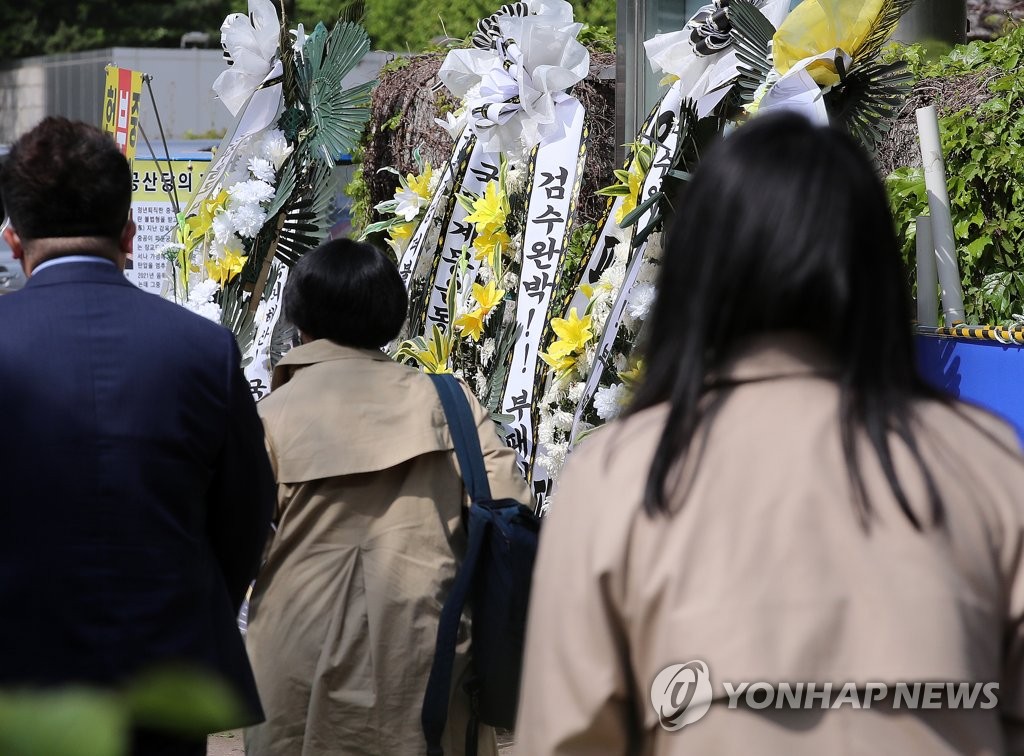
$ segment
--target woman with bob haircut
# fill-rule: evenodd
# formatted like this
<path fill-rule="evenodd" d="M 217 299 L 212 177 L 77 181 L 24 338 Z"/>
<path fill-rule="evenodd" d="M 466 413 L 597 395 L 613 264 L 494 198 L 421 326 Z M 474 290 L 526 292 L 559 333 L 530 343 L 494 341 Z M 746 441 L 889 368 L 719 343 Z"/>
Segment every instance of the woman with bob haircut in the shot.
<path fill-rule="evenodd" d="M 279 489 L 276 529 L 254 587 L 246 641 L 267 721 L 246 731 L 246 753 L 261 756 L 425 755 L 419 715 L 434 652 L 439 616 L 467 542 L 461 518 L 466 500 L 441 402 L 428 375 L 390 360 L 380 349 L 398 335 L 406 315 L 407 295 L 396 266 L 371 245 L 341 239 L 330 241 L 303 256 L 292 268 L 284 292 L 285 316 L 300 330 L 301 340 L 274 368 L 271 394 L 258 404 Z M 493 495 L 531 503 L 513 451 L 502 444 L 488 414 L 466 389 L 477 423 Z M 460 680 L 468 664 L 468 628 L 461 628 L 444 754 L 462 754 L 471 711 Z M 480 728 L 479 754 L 497 754 L 493 729 Z"/>
<path fill-rule="evenodd" d="M 849 136 L 790 115 L 756 118 L 709 151 L 676 205 L 678 217 L 669 235 L 645 352 L 646 376 L 626 417 L 595 433 L 574 452 L 556 491 L 537 562 L 517 730 L 517 752 L 534 756 L 589 754 L 996 754 L 1024 752 L 1024 463 L 1014 431 L 988 413 L 936 394 L 915 373 L 909 299 L 885 192 L 869 160 Z"/>

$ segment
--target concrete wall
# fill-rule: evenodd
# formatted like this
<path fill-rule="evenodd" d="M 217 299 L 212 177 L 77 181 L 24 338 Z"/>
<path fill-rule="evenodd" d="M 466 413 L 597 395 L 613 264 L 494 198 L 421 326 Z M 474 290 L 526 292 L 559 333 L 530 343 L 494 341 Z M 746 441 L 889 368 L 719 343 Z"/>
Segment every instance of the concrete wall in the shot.
<path fill-rule="evenodd" d="M 183 139 L 187 132 L 197 134 L 226 129 L 234 120 L 226 108 L 215 98 L 211 88 L 214 81 L 225 68 L 221 51 L 210 49 L 109 48 L 95 51 L 28 58 L 0 65 L 0 144 L 11 142 L 47 115 L 61 115 L 99 125 L 106 65 L 111 64 L 149 74 L 160 117 L 167 139 Z M 390 53 L 374 52 L 366 56 L 342 84 L 349 86 L 374 79 Z M 142 129 L 154 145 L 160 138 L 150 93 L 144 87 L 142 105 Z"/>

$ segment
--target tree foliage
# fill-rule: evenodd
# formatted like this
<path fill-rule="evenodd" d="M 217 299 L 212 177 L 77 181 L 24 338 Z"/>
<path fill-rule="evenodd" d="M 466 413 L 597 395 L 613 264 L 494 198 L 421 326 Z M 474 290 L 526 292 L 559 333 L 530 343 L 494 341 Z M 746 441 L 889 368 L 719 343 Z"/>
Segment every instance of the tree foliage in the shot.
<path fill-rule="evenodd" d="M 178 47 L 182 35 L 193 30 L 209 33 L 212 47 L 219 43 L 219 27 L 227 13 L 247 11 L 247 0 L 179 0 L 157 3 L 146 0 L 123 0 L 115 5 L 97 0 L 23 0 L 0 3 L 0 57 L 8 59 L 111 47 Z M 340 18 L 364 24 L 376 50 L 421 51 L 443 37 L 464 38 L 470 34 L 479 19 L 496 11 L 503 0 L 371 0 L 284 0 L 284 9 L 291 27 L 301 21 L 309 32 L 319 20 L 330 26 Z M 615 0 L 578 0 L 573 3 L 577 21 L 614 31 L 616 7 Z"/>
<path fill-rule="evenodd" d="M 160 3 L 138 0 L 123 0 L 115 4 L 93 0 L 20 0 L 16 2 L 0 3 L 0 50 L 3 58 L 17 58 L 35 55 L 70 52 L 116 46 L 137 47 L 178 47 L 183 34 L 190 31 L 209 32 L 214 47 L 219 41 L 219 28 L 227 13 L 246 10 L 245 2 L 230 0 L 178 0 Z"/>
<path fill-rule="evenodd" d="M 496 11 L 504 0 L 371 0 L 343 0 L 340 4 L 335 0 L 296 0 L 295 18 L 308 26 L 320 19 L 326 23 L 338 17 L 359 21 L 365 26 L 373 42 L 374 49 L 383 50 L 420 52 L 445 37 L 464 39 L 473 31 L 478 21 Z M 573 3 L 576 20 L 595 26 L 615 30 L 616 0 L 577 0 Z"/>

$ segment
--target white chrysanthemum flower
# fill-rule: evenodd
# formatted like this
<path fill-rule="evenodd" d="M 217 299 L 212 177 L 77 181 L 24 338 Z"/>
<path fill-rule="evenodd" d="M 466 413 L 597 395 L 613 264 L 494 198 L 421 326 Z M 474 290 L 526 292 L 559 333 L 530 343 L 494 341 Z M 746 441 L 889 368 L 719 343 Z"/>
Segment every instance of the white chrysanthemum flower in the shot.
<path fill-rule="evenodd" d="M 550 444 L 554 443 L 555 430 L 553 420 L 551 417 L 546 417 L 539 422 L 538 431 L 538 441 L 542 444 Z"/>
<path fill-rule="evenodd" d="M 237 233 L 244 238 L 254 238 L 258 233 L 267 219 L 267 213 L 257 205 L 244 204 L 228 212 L 231 217 Z"/>
<path fill-rule="evenodd" d="M 282 131 L 275 129 L 265 133 L 260 143 L 259 150 L 259 156 L 270 161 L 274 165 L 276 170 L 280 170 L 285 161 L 292 153 L 294 148 L 289 144 L 285 135 Z"/>
<path fill-rule="evenodd" d="M 276 175 L 276 170 L 274 164 L 270 161 L 264 158 L 258 157 L 253 157 L 248 162 L 248 168 L 251 174 L 258 180 L 271 184 L 275 181 Z"/>
<path fill-rule="evenodd" d="M 593 403 L 596 412 L 599 417 L 604 420 L 609 421 L 615 418 L 621 412 L 625 397 L 625 386 L 621 383 L 615 383 L 610 386 L 599 388 L 595 395 Z"/>
<path fill-rule="evenodd" d="M 649 260 L 660 261 L 663 254 L 663 232 L 652 233 L 648 240 L 645 255 Z"/>
<path fill-rule="evenodd" d="M 640 284 L 638 283 L 629 294 L 629 300 L 627 307 L 630 315 L 634 318 L 641 320 L 646 319 L 652 307 L 656 297 L 656 290 L 653 284 L 647 283 Z"/>
<path fill-rule="evenodd" d="M 222 242 L 216 238 L 210 247 L 210 253 L 213 258 L 222 259 L 229 254 L 240 255 L 244 254 L 244 249 L 238 236 L 233 233 Z"/>
<path fill-rule="evenodd" d="M 578 404 L 582 399 L 586 390 L 586 385 L 582 382 L 578 382 L 569 387 L 567 394 L 570 401 L 575 404 Z"/>
<path fill-rule="evenodd" d="M 558 430 L 567 431 L 571 430 L 573 424 L 574 418 L 573 414 L 567 411 L 560 409 L 556 409 L 552 415 L 552 420 L 556 429 Z"/>
<path fill-rule="evenodd" d="M 228 191 L 231 198 L 232 211 L 240 205 L 257 205 L 272 200 L 276 192 L 273 185 L 263 180 L 251 179 L 234 185 Z"/>
<path fill-rule="evenodd" d="M 219 285 L 211 279 L 205 279 L 190 288 L 188 299 L 184 304 L 187 309 L 203 317 L 216 322 L 220 322 L 221 312 L 221 307 L 212 301 L 214 296 L 219 290 Z"/>
<path fill-rule="evenodd" d="M 564 465 L 566 456 L 568 452 L 568 443 L 552 443 L 544 446 L 542 451 L 537 460 L 540 465 L 546 470 L 551 478 L 556 478 Z"/>
<path fill-rule="evenodd" d="M 223 245 L 227 244 L 236 231 L 236 227 L 233 214 L 229 212 L 219 212 L 214 217 L 212 221 L 212 228 L 217 242 Z"/>
<path fill-rule="evenodd" d="M 453 373 L 454 377 L 455 377 L 459 379 L 464 379 L 465 378 L 463 369 L 459 368 L 460 369 L 456 369 Z"/>
<path fill-rule="evenodd" d="M 495 338 L 485 338 L 482 344 L 480 353 L 482 364 L 487 365 L 493 360 L 496 347 Z"/>
<path fill-rule="evenodd" d="M 482 396 L 486 393 L 488 386 L 488 377 L 478 370 L 475 377 L 475 392 L 478 396 Z"/>

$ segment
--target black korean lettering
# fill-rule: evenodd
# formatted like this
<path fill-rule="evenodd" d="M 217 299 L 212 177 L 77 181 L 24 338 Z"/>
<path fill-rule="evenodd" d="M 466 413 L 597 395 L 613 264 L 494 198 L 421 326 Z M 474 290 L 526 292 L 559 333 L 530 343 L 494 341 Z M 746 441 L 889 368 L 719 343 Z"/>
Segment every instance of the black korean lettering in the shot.
<path fill-rule="evenodd" d="M 547 237 L 546 241 L 540 241 L 534 242 L 531 248 L 531 252 L 527 255 L 527 259 L 533 261 L 539 270 L 548 270 L 552 268 L 555 260 L 558 255 L 558 250 L 556 247 L 556 240 L 552 237 Z"/>
<path fill-rule="evenodd" d="M 547 226 L 546 232 L 549 236 L 552 233 L 554 226 L 560 224 L 566 223 L 563 217 L 552 205 L 548 205 L 544 213 L 531 221 L 533 224 L 542 224 Z"/>
<path fill-rule="evenodd" d="M 482 162 L 479 168 L 469 168 L 474 176 L 482 183 L 488 183 L 498 179 L 499 175 L 499 167 L 490 163 Z"/>

